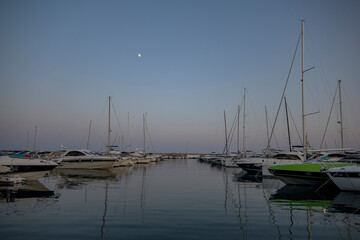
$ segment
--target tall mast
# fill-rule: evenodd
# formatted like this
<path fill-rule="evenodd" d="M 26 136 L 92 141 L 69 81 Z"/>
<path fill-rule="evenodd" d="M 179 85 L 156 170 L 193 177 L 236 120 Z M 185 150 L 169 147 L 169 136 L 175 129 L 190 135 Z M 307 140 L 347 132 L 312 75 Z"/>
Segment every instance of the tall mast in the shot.
<path fill-rule="evenodd" d="M 224 116 L 225 130 L 225 153 L 227 156 L 228 152 L 228 142 L 227 131 L 226 118 L 226 114 L 224 109 Z"/>
<path fill-rule="evenodd" d="M 144 142 L 144 149 L 145 155 L 147 154 L 147 150 L 146 137 L 146 117 L 147 113 L 146 113 L 144 114 L 143 115 L 143 126 Z"/>
<path fill-rule="evenodd" d="M 306 161 L 307 145 L 306 138 L 305 119 L 305 103 L 304 80 L 304 40 L 304 20 L 301 20 L 301 24 L 302 28 L 301 27 L 302 45 L 302 80 L 301 78 L 302 86 L 302 114 L 303 140 L 303 161 Z"/>
<path fill-rule="evenodd" d="M 270 147 L 269 139 L 269 135 L 268 122 L 268 118 L 267 109 L 265 105 L 265 111 L 266 125 L 267 136 L 268 148 Z"/>
<path fill-rule="evenodd" d="M 90 122 L 88 134 L 87 149 L 86 147 L 87 151 L 89 148 L 90 136 L 91 130 L 92 120 L 90 120 Z"/>
<path fill-rule="evenodd" d="M 339 91 L 340 111 L 340 126 L 341 142 L 341 147 L 343 150 L 344 146 L 343 131 L 343 119 L 342 106 L 341 89 L 341 80 L 338 80 Z"/>
<path fill-rule="evenodd" d="M 291 138 L 290 132 L 290 129 L 288 115 L 288 108 L 287 104 L 286 97 L 284 97 L 285 102 L 286 116 L 287 125 L 288 135 L 289 150 L 291 153 L 292 149 Z"/>
<path fill-rule="evenodd" d="M 240 135 L 240 105 L 238 105 L 238 109 L 237 118 L 238 122 L 237 120 L 237 153 L 239 156 L 240 150 L 240 139 L 239 141 Z"/>
<path fill-rule="evenodd" d="M 130 141 L 129 126 L 129 111 L 128 114 L 128 124 L 127 128 L 128 126 L 127 135 L 127 150 L 126 150 L 129 154 Z"/>
<path fill-rule="evenodd" d="M 110 135 L 111 131 L 110 126 L 110 114 L 111 108 L 110 110 L 111 102 L 111 98 L 109 95 L 108 99 L 109 97 L 109 106 L 108 121 L 108 155 L 110 152 L 110 147 L 111 149 L 110 144 Z"/>
<path fill-rule="evenodd" d="M 246 88 L 244 88 L 244 104 L 243 119 L 243 157 L 246 158 L 246 154 L 245 141 L 245 116 L 247 115 L 245 115 L 246 97 Z"/>

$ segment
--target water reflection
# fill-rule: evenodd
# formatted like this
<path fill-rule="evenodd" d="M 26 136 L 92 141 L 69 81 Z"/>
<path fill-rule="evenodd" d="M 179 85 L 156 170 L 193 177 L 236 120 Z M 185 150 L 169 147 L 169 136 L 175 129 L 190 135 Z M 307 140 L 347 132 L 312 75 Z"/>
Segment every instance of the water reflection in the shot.
<path fill-rule="evenodd" d="M 0 203 L 9 202 L 19 202 L 19 201 L 23 202 L 31 199 L 46 198 L 50 197 L 55 196 L 55 193 L 47 188 L 41 183 L 38 181 L 27 181 L 27 182 L 19 184 L 7 186 L 0 186 Z"/>
<path fill-rule="evenodd" d="M 0 219 L 0 230 L 8 231 L 7 237 L 14 235 L 20 240 L 22 235 L 33 231 L 32 226 L 28 225 L 26 220 L 36 218 L 37 223 L 48 224 L 48 234 L 56 233 L 61 226 L 61 239 L 78 234 L 81 228 L 82 234 L 78 239 L 100 238 L 115 239 L 125 235 L 127 239 L 163 239 L 167 238 L 178 239 L 218 239 L 224 237 L 231 239 L 263 239 L 265 234 L 268 239 L 321 239 L 327 236 L 347 236 L 341 239 L 359 239 L 359 214 L 360 194 L 318 190 L 310 187 L 286 186 L 278 179 L 255 179 L 243 178 L 241 169 L 216 168 L 190 160 L 170 160 L 165 162 L 104 170 L 94 170 L 86 171 L 63 169 L 55 171 L 48 177 L 41 180 L 43 188 L 54 190 L 60 198 L 49 198 L 54 203 L 51 208 L 44 208 L 46 201 L 35 198 L 39 202 L 34 204 L 6 204 L 8 219 Z M 17 223 L 22 225 L 21 233 L 12 230 Z M 7 201 L 2 192 L 1 201 Z M 34 211 L 34 205 L 39 207 Z M 78 222 L 82 223 L 80 228 Z"/>
<path fill-rule="evenodd" d="M 116 172 L 110 171 L 109 169 L 97 170 L 90 170 L 82 169 L 84 170 L 72 169 L 56 169 L 53 174 L 54 174 L 61 177 L 58 180 L 57 185 L 59 189 L 67 188 L 69 189 L 82 187 L 83 186 L 93 181 L 102 180 L 115 180 L 117 175 Z"/>
<path fill-rule="evenodd" d="M 360 193 L 350 192 L 340 192 L 333 200 L 330 205 L 328 210 L 330 211 L 328 212 L 338 212 L 356 214 L 360 214 Z"/>

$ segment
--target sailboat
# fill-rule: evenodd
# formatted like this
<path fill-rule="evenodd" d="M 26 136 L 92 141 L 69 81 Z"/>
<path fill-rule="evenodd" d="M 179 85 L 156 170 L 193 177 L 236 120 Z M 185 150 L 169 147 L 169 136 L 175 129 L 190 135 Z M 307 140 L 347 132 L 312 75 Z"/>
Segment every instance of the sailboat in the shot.
<path fill-rule="evenodd" d="M 303 147 L 303 159 L 304 163 L 298 164 L 279 165 L 273 166 L 268 168 L 269 172 L 274 175 L 282 181 L 287 184 L 298 185 L 321 185 L 326 183 L 329 181 L 329 177 L 326 171 L 332 168 L 340 167 L 344 167 L 350 165 L 354 165 L 354 163 L 344 162 L 323 161 L 317 162 L 310 161 L 306 162 L 307 160 L 308 147 L 306 139 L 305 118 L 304 90 L 304 73 L 310 69 L 304 71 L 304 20 L 301 21 L 302 28 L 301 32 L 302 44 L 302 107 Z"/>
<path fill-rule="evenodd" d="M 109 107 L 108 130 L 108 134 L 107 155 L 105 156 L 92 151 L 80 149 L 73 149 L 67 150 L 63 149 L 60 153 L 51 160 L 56 163 L 60 166 L 57 168 L 66 169 L 104 169 L 111 168 L 118 160 L 117 158 L 110 155 L 111 150 L 110 141 L 110 135 L 111 131 L 110 124 L 110 117 L 111 97 L 107 97 L 109 98 Z"/>
<path fill-rule="evenodd" d="M 146 164 L 150 163 L 150 159 L 148 158 L 147 157 L 147 147 L 146 136 L 147 138 L 146 131 L 147 133 L 146 125 L 146 121 L 147 113 L 143 114 L 143 126 L 144 142 L 144 152 L 140 154 L 141 158 L 140 156 L 136 161 L 137 164 Z"/>

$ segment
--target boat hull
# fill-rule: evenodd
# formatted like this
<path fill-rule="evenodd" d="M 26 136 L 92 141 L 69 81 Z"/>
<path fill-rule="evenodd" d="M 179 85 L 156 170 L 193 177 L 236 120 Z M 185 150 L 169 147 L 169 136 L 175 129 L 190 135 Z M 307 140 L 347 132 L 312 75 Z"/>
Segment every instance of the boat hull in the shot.
<path fill-rule="evenodd" d="M 324 184 L 327 180 L 328 182 L 329 178 L 326 173 L 327 172 L 317 172 L 297 171 L 277 170 L 278 171 L 270 170 L 269 171 L 270 173 L 274 175 L 286 184 L 293 185 L 319 185 Z"/>
<path fill-rule="evenodd" d="M 103 158 L 74 158 L 70 157 L 72 158 L 66 158 L 57 160 L 58 163 L 59 161 L 59 167 L 57 168 L 66 169 L 104 169 L 111 168 L 115 164 L 116 160 L 117 159 L 109 157 Z"/>
<path fill-rule="evenodd" d="M 328 169 L 336 167 L 342 167 L 350 165 L 349 163 L 325 163 L 319 162 L 321 163 L 314 163 L 294 164 L 274 166 L 268 169 L 270 173 L 274 175 L 282 181 L 287 184 L 294 185 L 321 185 L 329 182 L 329 177 L 326 172 Z"/>
<path fill-rule="evenodd" d="M 10 169 L 10 172 L 5 174 L 7 175 L 5 176 L 18 177 L 22 178 L 28 181 L 29 180 L 37 180 L 45 175 L 58 166 L 57 164 L 53 162 L 40 159 L 33 159 L 25 158 L 27 159 L 17 158 L 12 158 L 5 156 L 6 157 L 3 156 L 0 161 L 0 164 Z"/>
<path fill-rule="evenodd" d="M 339 188 L 344 191 L 360 191 L 360 167 L 352 166 L 348 166 L 350 167 L 338 168 L 334 168 L 327 171 L 327 174 L 330 178 L 336 185 Z"/>

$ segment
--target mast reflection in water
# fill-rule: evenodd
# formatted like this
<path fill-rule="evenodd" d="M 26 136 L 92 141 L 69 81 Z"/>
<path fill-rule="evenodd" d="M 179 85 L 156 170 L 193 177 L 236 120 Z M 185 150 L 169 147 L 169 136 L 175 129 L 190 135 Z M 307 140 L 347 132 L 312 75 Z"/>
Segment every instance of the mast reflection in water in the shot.
<path fill-rule="evenodd" d="M 325 239 L 360 239 L 360 216 L 359 212 L 360 194 L 341 192 L 336 189 L 320 191 L 309 187 L 287 186 L 275 179 L 250 178 L 238 169 L 227 169 L 220 167 L 214 167 L 196 160 L 166 160 L 165 161 L 126 168 L 116 168 L 109 170 L 57 170 L 35 182 L 19 186 L 0 186 L 0 229 L 3 239 L 50 239 L 92 239 L 212 239 Z"/>

